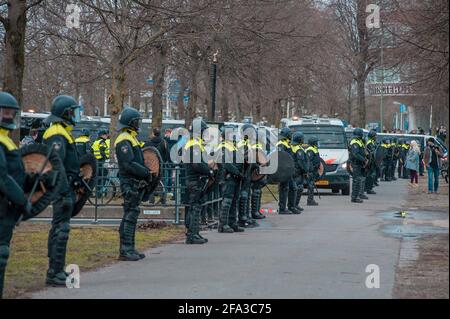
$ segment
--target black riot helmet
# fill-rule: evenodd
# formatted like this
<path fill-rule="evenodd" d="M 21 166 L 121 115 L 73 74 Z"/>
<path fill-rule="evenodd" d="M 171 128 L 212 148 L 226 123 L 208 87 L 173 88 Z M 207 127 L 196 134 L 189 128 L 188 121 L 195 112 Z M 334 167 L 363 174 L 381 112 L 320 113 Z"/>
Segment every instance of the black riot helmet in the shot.
<path fill-rule="evenodd" d="M 17 121 L 20 108 L 18 103 L 15 97 L 7 92 L 0 92 L 0 127 L 9 130 L 13 130 L 17 128 Z"/>
<path fill-rule="evenodd" d="M 368 138 L 373 140 L 376 139 L 377 135 L 377 132 L 375 130 L 371 130 L 368 134 Z"/>
<path fill-rule="evenodd" d="M 362 139 L 364 137 L 364 133 L 362 129 L 361 128 L 357 128 L 353 131 L 353 135 L 358 138 Z"/>
<path fill-rule="evenodd" d="M 279 135 L 282 139 L 291 139 L 292 137 L 292 132 L 289 128 L 286 127 L 282 129 L 281 130 L 280 132 Z"/>
<path fill-rule="evenodd" d="M 294 145 L 299 145 L 304 143 L 304 134 L 301 132 L 297 131 L 292 135 L 292 139 L 291 144 Z"/>
<path fill-rule="evenodd" d="M 313 136 L 309 138 L 308 143 L 311 146 L 318 146 L 318 142 L 319 142 L 318 138 L 315 136 Z"/>
<path fill-rule="evenodd" d="M 126 107 L 122 112 L 119 117 L 119 122 L 118 129 L 120 130 L 128 128 L 137 131 L 139 131 L 140 125 L 142 118 L 141 114 L 135 109 L 130 107 Z"/>
<path fill-rule="evenodd" d="M 85 128 L 81 130 L 81 135 L 79 136 L 90 136 L 90 131 L 87 129 Z"/>
<path fill-rule="evenodd" d="M 105 129 L 102 129 L 98 131 L 98 136 L 101 137 L 103 135 L 109 135 L 109 130 Z"/>
<path fill-rule="evenodd" d="M 80 117 L 80 111 L 81 107 L 76 101 L 73 97 L 65 95 L 61 95 L 54 98 L 52 103 L 51 110 L 51 114 L 45 121 L 47 124 L 59 122 L 64 122 L 68 124 L 75 125 L 79 121 Z"/>

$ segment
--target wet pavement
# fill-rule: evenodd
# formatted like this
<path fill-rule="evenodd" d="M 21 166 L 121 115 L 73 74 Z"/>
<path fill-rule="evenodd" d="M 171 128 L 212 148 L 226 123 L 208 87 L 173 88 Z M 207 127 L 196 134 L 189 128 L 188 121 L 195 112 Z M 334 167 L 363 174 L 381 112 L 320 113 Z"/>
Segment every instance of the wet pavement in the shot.
<path fill-rule="evenodd" d="M 416 236 L 418 232 L 431 232 L 442 231 L 432 224 L 434 219 L 425 220 L 420 214 L 407 214 L 405 218 L 397 218 L 394 214 L 406 205 L 407 186 L 404 180 L 382 184 L 382 188 L 376 188 L 378 193 L 363 204 L 351 204 L 349 196 L 322 196 L 319 207 L 306 207 L 302 215 L 287 215 L 269 214 L 267 219 L 261 222 L 261 227 L 237 234 L 220 234 L 215 231 L 203 232 L 210 242 L 202 246 L 188 246 L 180 242 L 152 249 L 147 252 L 148 258 L 136 263 L 122 262 L 91 272 L 81 273 L 81 289 L 49 289 L 33 294 L 35 298 L 234 298 L 392 298 L 397 264 L 414 260 L 418 255 L 414 240 L 401 240 L 409 236 Z M 366 287 L 366 266 L 376 264 L 380 270 L 380 288 L 370 289 Z M 430 225 L 412 224 L 425 221 Z"/>

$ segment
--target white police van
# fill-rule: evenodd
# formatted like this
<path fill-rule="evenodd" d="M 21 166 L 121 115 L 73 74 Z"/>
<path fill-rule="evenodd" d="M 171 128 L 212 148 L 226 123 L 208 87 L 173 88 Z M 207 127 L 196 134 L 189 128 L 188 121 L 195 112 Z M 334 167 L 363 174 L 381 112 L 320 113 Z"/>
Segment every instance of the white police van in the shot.
<path fill-rule="evenodd" d="M 306 144 L 309 138 L 313 136 L 317 137 L 319 141 L 318 145 L 320 157 L 325 161 L 325 174 L 323 178 L 316 183 L 318 188 L 331 189 L 333 193 L 339 193 L 340 190 L 343 195 L 350 195 L 350 177 L 346 169 L 346 163 L 349 159 L 348 144 L 344 124 L 340 119 L 310 117 L 304 117 L 297 120 L 292 120 L 288 122 L 288 126 L 293 132 L 300 131 L 304 134 Z"/>

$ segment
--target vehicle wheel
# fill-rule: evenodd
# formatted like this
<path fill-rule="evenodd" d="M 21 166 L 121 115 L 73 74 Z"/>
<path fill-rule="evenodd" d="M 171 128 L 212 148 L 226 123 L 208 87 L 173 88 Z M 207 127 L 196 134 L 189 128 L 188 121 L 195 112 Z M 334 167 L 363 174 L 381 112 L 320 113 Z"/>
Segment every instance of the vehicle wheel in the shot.
<path fill-rule="evenodd" d="M 339 189 L 337 188 L 332 188 L 332 193 L 335 194 L 339 193 Z"/>
<path fill-rule="evenodd" d="M 342 189 L 342 195 L 347 196 L 351 195 L 350 194 L 350 185 L 347 185 L 346 187 Z"/>

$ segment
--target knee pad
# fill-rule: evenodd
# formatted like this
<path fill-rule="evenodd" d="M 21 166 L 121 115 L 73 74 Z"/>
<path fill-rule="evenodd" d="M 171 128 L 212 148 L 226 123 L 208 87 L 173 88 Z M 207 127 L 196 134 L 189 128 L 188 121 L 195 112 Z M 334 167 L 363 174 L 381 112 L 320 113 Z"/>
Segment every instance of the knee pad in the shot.
<path fill-rule="evenodd" d="M 7 264 L 7 261 L 9 257 L 10 251 L 9 246 L 5 245 L 1 245 L 0 248 L 0 269 L 5 269 Z"/>
<path fill-rule="evenodd" d="M 68 223 L 61 223 L 61 224 L 58 228 L 56 235 L 58 241 L 67 241 L 69 237 L 70 228 L 70 224 Z"/>

